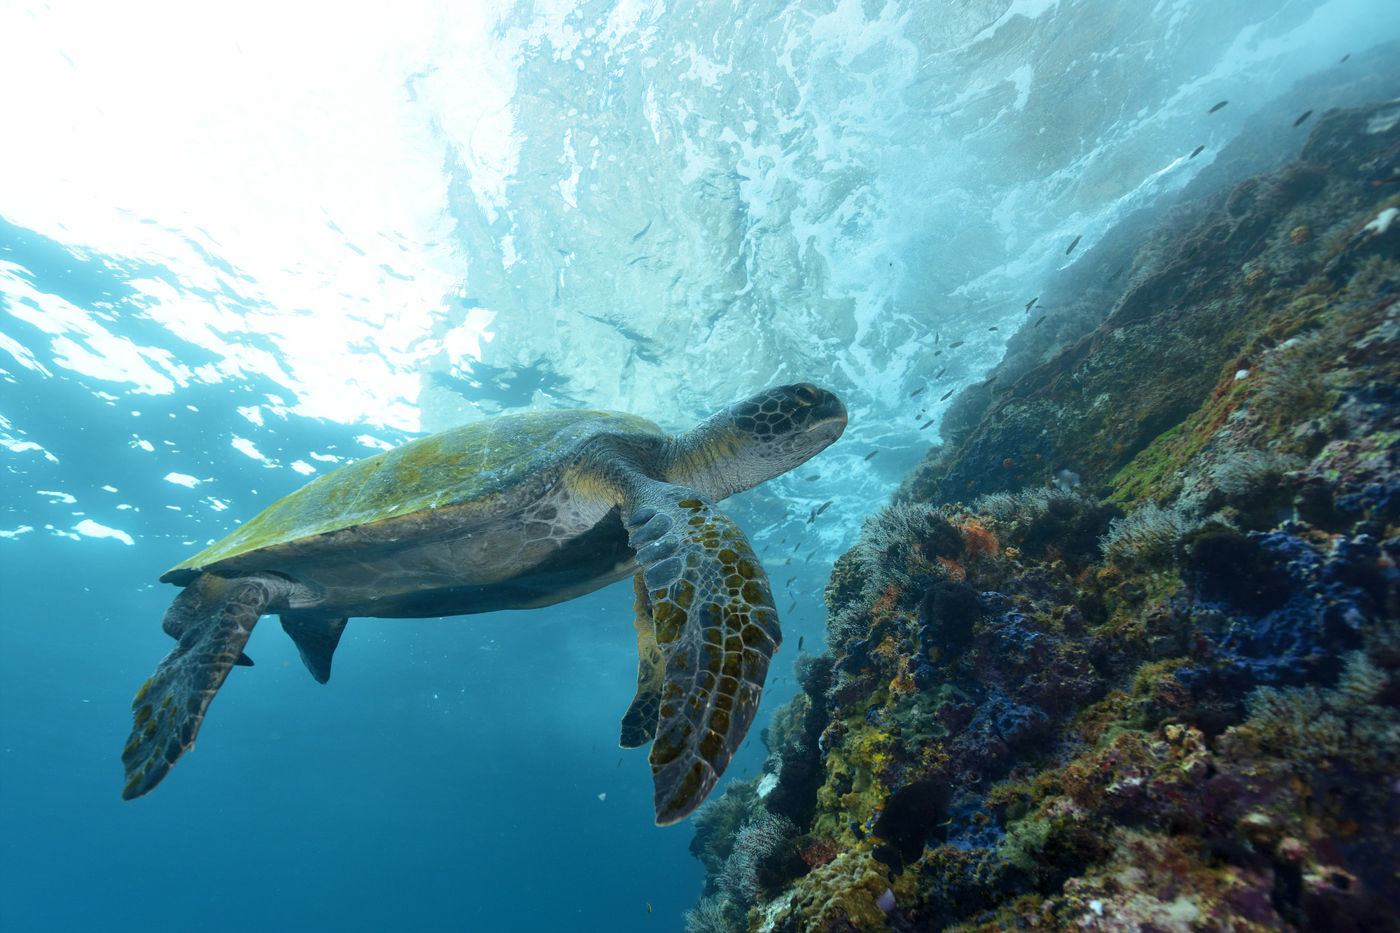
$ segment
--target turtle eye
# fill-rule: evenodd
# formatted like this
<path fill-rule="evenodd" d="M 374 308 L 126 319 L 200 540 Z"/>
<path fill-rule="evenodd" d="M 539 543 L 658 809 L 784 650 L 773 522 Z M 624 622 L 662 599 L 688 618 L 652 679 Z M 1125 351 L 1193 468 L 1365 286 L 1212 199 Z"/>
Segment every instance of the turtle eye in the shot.
<path fill-rule="evenodd" d="M 798 400 L 803 403 L 809 405 L 815 404 L 821 396 L 815 386 L 805 383 L 794 385 L 794 393 Z"/>

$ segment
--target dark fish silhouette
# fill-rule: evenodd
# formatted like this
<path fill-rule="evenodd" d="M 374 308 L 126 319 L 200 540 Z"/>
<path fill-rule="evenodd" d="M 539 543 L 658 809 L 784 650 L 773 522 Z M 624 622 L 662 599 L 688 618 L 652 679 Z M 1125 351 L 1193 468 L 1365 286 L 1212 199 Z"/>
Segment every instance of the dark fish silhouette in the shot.
<path fill-rule="evenodd" d="M 988 331 L 990 332 L 994 332 L 998 331 L 998 327 L 996 326 L 989 326 Z"/>
<path fill-rule="evenodd" d="M 804 477 L 805 481 L 815 481 L 820 479 L 820 474 L 815 474 Z"/>
<path fill-rule="evenodd" d="M 799 639 L 798 645 L 797 647 L 800 652 L 803 648 L 803 644 L 805 636 L 800 636 Z"/>
<path fill-rule="evenodd" d="M 1047 316 L 1042 316 L 1041 318 L 1037 319 L 1037 321 L 1033 324 L 1033 328 L 1039 326 L 1043 323 Z"/>
<path fill-rule="evenodd" d="M 880 451 L 876 449 L 867 454 L 863 459 L 866 461 L 868 461 L 875 457 Z"/>
<path fill-rule="evenodd" d="M 1026 312 L 1029 312 L 1037 302 L 1039 296 L 1036 296 L 1027 303 L 1025 307 Z"/>
<path fill-rule="evenodd" d="M 795 601 L 788 607 L 787 613 L 789 614 L 795 609 L 797 605 L 797 601 Z"/>
<path fill-rule="evenodd" d="M 785 588 L 791 585 L 795 580 L 797 576 L 793 576 L 786 581 L 784 585 Z"/>
<path fill-rule="evenodd" d="M 921 431 L 926 429 L 933 424 L 936 419 L 930 419 L 921 426 L 920 429 Z"/>
<path fill-rule="evenodd" d="M 1076 236 L 1066 250 L 1065 255 L 1071 254 L 1082 238 L 1082 234 L 1081 236 Z"/>
<path fill-rule="evenodd" d="M 1347 53 L 1340 59 L 1339 63 L 1345 63 L 1351 57 L 1351 53 Z"/>
<path fill-rule="evenodd" d="M 944 367 L 935 375 L 934 379 L 940 379 L 947 371 L 948 367 Z"/>
<path fill-rule="evenodd" d="M 1193 159 L 1196 157 L 1204 150 L 1205 146 L 1201 145 L 1194 150 L 1189 157 L 1189 159 Z"/>
<path fill-rule="evenodd" d="M 916 397 L 923 392 L 924 392 L 927 386 L 922 386 L 912 392 L 909 397 L 912 398 Z"/>
<path fill-rule="evenodd" d="M 1303 123 L 1311 116 L 1313 112 L 1312 110 L 1308 110 L 1301 115 L 1294 121 L 1293 126 L 1294 128 L 1298 127 Z"/>
<path fill-rule="evenodd" d="M 814 516 L 819 516 L 833 504 L 834 500 L 828 500 L 815 510 Z"/>
<path fill-rule="evenodd" d="M 1229 101 L 1227 100 L 1222 100 L 1209 109 L 1208 113 L 1213 114 L 1228 105 Z"/>
<path fill-rule="evenodd" d="M 955 389 L 951 389 L 940 398 L 940 402 L 945 401 L 954 393 Z"/>
<path fill-rule="evenodd" d="M 963 345 L 966 341 L 955 341 L 949 345 L 949 349 L 955 349 Z"/>

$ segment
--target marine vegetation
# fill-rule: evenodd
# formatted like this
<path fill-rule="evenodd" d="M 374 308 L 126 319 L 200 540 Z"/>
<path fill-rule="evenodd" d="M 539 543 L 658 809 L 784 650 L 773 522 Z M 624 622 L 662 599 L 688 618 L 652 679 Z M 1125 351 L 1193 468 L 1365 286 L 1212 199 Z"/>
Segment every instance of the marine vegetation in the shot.
<path fill-rule="evenodd" d="M 827 652 L 798 665 L 801 691 L 764 734 L 771 753 L 760 778 L 733 786 L 699 813 L 694 850 L 708 868 L 707 888 L 686 929 L 853 933 L 1030 930 L 1400 930 L 1400 265 L 1400 125 L 1374 118 L 1394 103 L 1322 115 L 1297 161 L 1183 207 L 1137 244 L 1121 298 L 1083 338 L 1024 371 L 1006 390 L 959 408 L 959 430 L 907 478 L 894 503 L 872 516 L 830 574 Z"/>

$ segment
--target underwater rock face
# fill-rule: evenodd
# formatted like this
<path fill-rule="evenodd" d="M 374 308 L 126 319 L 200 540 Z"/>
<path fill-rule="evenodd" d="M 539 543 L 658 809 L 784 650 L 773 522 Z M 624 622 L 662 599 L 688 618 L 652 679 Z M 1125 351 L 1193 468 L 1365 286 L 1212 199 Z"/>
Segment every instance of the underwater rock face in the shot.
<path fill-rule="evenodd" d="M 764 735 L 772 754 L 761 779 L 734 785 L 697 817 L 696 853 L 708 866 L 707 891 L 687 921 L 691 931 L 1295 930 L 1400 931 L 1400 272 L 1400 124 L 1390 103 L 1321 115 L 1300 160 L 1180 211 L 1181 222 L 1154 233 L 1138 251 L 1123 297 L 1095 332 L 1015 382 L 964 437 L 931 455 L 835 566 L 827 591 L 829 652 L 798 671 L 803 690 Z M 1082 486 L 1053 481 L 1066 468 L 1084 478 Z"/>

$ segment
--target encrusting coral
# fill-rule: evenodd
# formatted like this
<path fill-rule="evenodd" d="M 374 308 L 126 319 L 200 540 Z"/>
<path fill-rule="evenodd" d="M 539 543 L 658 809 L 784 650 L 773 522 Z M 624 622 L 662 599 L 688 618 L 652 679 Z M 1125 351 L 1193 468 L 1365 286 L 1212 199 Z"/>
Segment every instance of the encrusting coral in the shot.
<path fill-rule="evenodd" d="M 764 734 L 771 753 L 762 778 L 735 784 L 699 814 L 694 850 L 707 867 L 707 888 L 686 929 L 853 933 L 1030 930 L 1400 931 L 1400 297 L 1400 224 L 1381 224 L 1400 196 L 1374 179 L 1400 164 L 1400 124 L 1369 133 L 1377 107 L 1323 116 L 1297 163 L 1237 185 L 1150 236 L 1119 302 L 1091 335 L 1018 379 L 923 464 L 834 566 L 827 592 L 828 651 L 799 665 L 800 693 Z"/>

